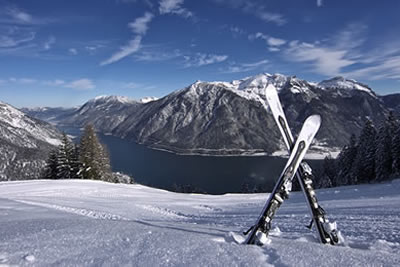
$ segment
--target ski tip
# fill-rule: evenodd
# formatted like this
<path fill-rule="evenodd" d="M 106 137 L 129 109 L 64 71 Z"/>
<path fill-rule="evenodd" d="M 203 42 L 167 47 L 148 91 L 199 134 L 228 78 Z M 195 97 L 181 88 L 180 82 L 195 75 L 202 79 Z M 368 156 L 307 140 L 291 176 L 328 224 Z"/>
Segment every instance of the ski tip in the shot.
<path fill-rule="evenodd" d="M 310 125 L 308 124 L 313 124 L 317 126 L 319 128 L 320 125 L 322 120 L 320 115 L 316 114 L 312 114 L 314 115 L 309 116 L 306 120 L 304 124 Z"/>
<path fill-rule="evenodd" d="M 276 88 L 273 84 L 270 83 L 266 86 L 265 91 L 266 96 L 273 94 L 276 94 L 277 93 L 277 89 Z"/>

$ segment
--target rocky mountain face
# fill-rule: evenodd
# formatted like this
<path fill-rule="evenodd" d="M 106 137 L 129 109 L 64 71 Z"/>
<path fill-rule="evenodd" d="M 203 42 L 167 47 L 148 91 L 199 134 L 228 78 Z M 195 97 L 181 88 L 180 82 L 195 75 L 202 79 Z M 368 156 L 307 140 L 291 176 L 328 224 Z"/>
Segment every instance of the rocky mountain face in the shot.
<path fill-rule="evenodd" d="M 264 87 L 271 82 L 276 86 L 289 121 L 294 133 L 298 132 L 303 122 L 308 115 L 316 113 L 321 115 L 323 122 L 316 142 L 320 148 L 338 149 L 347 143 L 352 132 L 358 135 L 367 117 L 376 122 L 380 121 L 390 108 L 396 109 L 395 99 L 377 96 L 367 85 L 341 77 L 337 77 L 317 83 L 312 83 L 292 76 L 262 74 L 254 76 L 229 82 L 197 82 L 181 90 L 173 92 L 165 97 L 148 102 L 135 101 L 120 97 L 99 97 L 90 101 L 60 121 L 61 125 L 74 125 L 79 127 L 87 123 L 92 123 L 101 132 L 108 133 L 156 148 L 182 153 L 210 154 L 219 155 L 265 152 L 270 154 L 284 148 L 271 114 L 264 99 Z"/>
<path fill-rule="evenodd" d="M 32 118 L 24 113 L 5 103 L 0 102 L 0 180 L 9 180 L 32 179 L 39 178 L 49 151 L 60 144 L 61 134 L 55 127 L 45 122 Z"/>
<path fill-rule="evenodd" d="M 400 93 L 396 94 L 392 94 L 383 96 L 381 96 L 382 101 L 384 102 L 385 106 L 396 113 L 397 113 L 398 116 L 400 116 Z"/>
<path fill-rule="evenodd" d="M 143 105 L 142 103 L 125 97 L 117 96 L 99 96 L 91 100 L 61 119 L 58 123 L 59 126 L 68 127 L 83 127 L 90 122 L 97 130 L 103 133 L 110 133 L 118 125 L 128 117 L 136 113 L 136 110 Z"/>

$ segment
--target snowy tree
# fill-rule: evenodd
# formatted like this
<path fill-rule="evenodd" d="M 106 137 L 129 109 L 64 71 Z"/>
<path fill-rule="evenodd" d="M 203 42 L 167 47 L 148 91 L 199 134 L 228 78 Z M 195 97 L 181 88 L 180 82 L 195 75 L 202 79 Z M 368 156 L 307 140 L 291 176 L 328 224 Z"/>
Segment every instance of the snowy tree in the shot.
<path fill-rule="evenodd" d="M 51 152 L 50 150 L 49 156 L 46 162 L 43 178 L 48 179 L 57 179 L 58 177 L 57 173 L 58 161 L 58 151 L 56 150 L 52 150 Z"/>
<path fill-rule="evenodd" d="M 399 124 L 395 132 L 393 140 L 392 152 L 393 158 L 393 170 L 398 177 L 400 174 L 400 126 Z"/>
<path fill-rule="evenodd" d="M 355 157 L 356 157 L 358 148 L 357 146 L 356 139 L 356 135 L 352 134 L 348 145 L 344 147 L 338 157 L 338 166 L 340 166 L 340 169 L 336 178 L 332 183 L 333 186 L 346 185 L 351 184 L 355 184 L 356 182 L 351 172 Z"/>
<path fill-rule="evenodd" d="M 57 168 L 57 178 L 60 179 L 70 179 L 74 178 L 73 162 L 74 146 L 65 133 L 63 133 L 62 142 L 58 149 L 57 158 L 58 163 Z"/>
<path fill-rule="evenodd" d="M 365 123 L 359 138 L 357 154 L 355 158 L 351 175 L 353 177 L 354 183 L 364 183 L 373 181 L 375 178 L 375 165 L 376 143 L 376 130 L 372 123 L 372 121 L 368 119 Z"/>
<path fill-rule="evenodd" d="M 375 164 L 376 172 L 376 180 L 379 181 L 388 180 L 392 173 L 393 158 L 392 155 L 392 126 L 390 120 L 389 122 L 390 117 L 385 120 L 380 127 L 378 131 L 377 137 L 376 158 Z"/>
<path fill-rule="evenodd" d="M 94 129 L 92 125 L 87 125 L 81 138 L 80 145 L 80 151 L 81 173 L 83 178 L 86 179 L 102 180 L 111 182 L 115 182 L 111 170 L 110 162 L 107 150 L 99 141 Z"/>
<path fill-rule="evenodd" d="M 328 156 L 324 158 L 322 169 L 322 172 L 318 173 L 319 174 L 315 173 L 317 178 L 316 185 L 317 188 L 323 188 L 332 187 L 333 183 L 336 179 L 337 175 L 337 169 L 335 159 L 329 156 Z"/>

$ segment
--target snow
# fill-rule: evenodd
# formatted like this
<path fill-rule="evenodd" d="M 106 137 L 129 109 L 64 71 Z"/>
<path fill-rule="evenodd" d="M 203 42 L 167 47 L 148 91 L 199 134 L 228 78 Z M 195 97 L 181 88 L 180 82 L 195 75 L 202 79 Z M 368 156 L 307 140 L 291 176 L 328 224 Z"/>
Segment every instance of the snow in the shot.
<path fill-rule="evenodd" d="M 55 130 L 51 131 L 37 124 L 37 121 L 33 120 L 25 114 L 12 106 L 7 104 L 0 101 L 0 122 L 7 124 L 7 128 L 10 132 L 15 133 L 16 136 L 23 136 L 26 140 L 30 136 L 55 146 L 62 144 L 60 140 L 54 137 Z M 3 138 L 9 139 L 10 143 L 15 143 L 12 136 L 3 135 Z M 28 139 L 25 146 L 33 148 L 36 147 L 36 144 L 28 142 Z"/>
<path fill-rule="evenodd" d="M 158 100 L 158 98 L 156 97 L 146 97 L 142 98 L 138 101 L 144 104 L 147 103 Z"/>
<path fill-rule="evenodd" d="M 100 95 L 89 101 L 95 102 L 99 101 L 104 102 L 121 102 L 119 103 L 127 104 L 136 102 L 135 100 L 128 98 L 130 97 L 120 96 L 116 96 Z"/>
<path fill-rule="evenodd" d="M 366 92 L 374 97 L 376 97 L 372 90 L 366 86 L 363 85 L 355 80 L 351 79 L 346 79 L 343 77 L 334 77 L 334 78 L 327 80 L 318 83 L 318 86 L 324 89 L 331 88 L 336 88 L 350 90 L 358 90 Z"/>
<path fill-rule="evenodd" d="M 341 246 L 321 245 L 310 231 L 305 227 L 309 222 L 308 210 L 301 192 L 294 192 L 289 200 L 283 204 L 274 221 L 269 243 L 262 247 L 239 244 L 245 239 L 240 233 L 254 223 L 269 194 L 228 194 L 218 196 L 174 193 L 138 185 L 112 184 L 96 181 L 72 180 L 37 180 L 0 183 L 0 265 L 8 266 L 33 264 L 39 266 L 47 265 L 136 266 L 400 266 L 400 179 L 386 184 L 351 186 L 319 190 L 317 194 L 330 219 L 336 220 L 344 240 Z"/>

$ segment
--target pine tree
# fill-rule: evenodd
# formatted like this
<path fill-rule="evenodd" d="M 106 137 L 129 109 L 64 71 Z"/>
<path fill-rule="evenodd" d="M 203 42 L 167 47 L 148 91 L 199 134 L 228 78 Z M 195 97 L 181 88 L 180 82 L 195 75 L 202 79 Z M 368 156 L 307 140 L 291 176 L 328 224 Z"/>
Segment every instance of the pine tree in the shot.
<path fill-rule="evenodd" d="M 355 157 L 356 157 L 358 148 L 357 145 L 356 141 L 356 137 L 353 133 L 350 138 L 349 144 L 343 148 L 338 157 L 338 165 L 341 168 L 336 178 L 332 183 L 333 186 L 355 184 L 356 182 L 351 172 Z"/>
<path fill-rule="evenodd" d="M 49 156 L 46 162 L 43 178 L 48 179 L 57 179 L 58 177 L 57 173 L 58 163 L 58 151 L 56 150 L 52 150 L 51 152 L 50 150 Z"/>
<path fill-rule="evenodd" d="M 82 167 L 82 165 L 80 161 L 79 152 L 80 154 L 80 149 L 78 145 L 74 144 L 73 152 L 71 156 L 71 157 L 72 177 L 75 179 L 82 179 L 81 171 Z"/>
<path fill-rule="evenodd" d="M 322 173 L 318 176 L 319 178 L 316 185 L 319 188 L 325 188 L 332 187 L 333 183 L 336 179 L 337 175 L 337 171 L 335 159 L 329 156 L 328 156 L 324 158 L 322 169 Z"/>
<path fill-rule="evenodd" d="M 359 138 L 357 154 L 355 158 L 351 175 L 354 179 L 354 183 L 363 183 L 370 182 L 374 180 L 376 176 L 375 172 L 376 140 L 376 131 L 373 125 L 371 120 L 368 119 L 365 123 Z"/>
<path fill-rule="evenodd" d="M 74 151 L 74 147 L 73 145 L 65 133 L 63 133 L 62 142 L 60 146 L 59 145 L 58 156 L 57 177 L 59 179 L 69 179 L 74 178 L 73 175 L 73 165 L 72 161 Z"/>
<path fill-rule="evenodd" d="M 393 171 L 398 177 L 400 174 L 400 126 L 399 124 L 395 132 L 395 134 L 393 140 L 392 152 L 393 158 Z"/>
<path fill-rule="evenodd" d="M 103 180 L 105 181 L 114 182 L 113 176 L 111 172 L 110 162 L 107 150 L 99 141 L 94 129 L 92 125 L 87 125 L 81 138 L 80 145 L 80 161 L 82 165 L 81 170 L 82 177 L 85 179 Z"/>
<path fill-rule="evenodd" d="M 392 153 L 392 144 L 391 129 L 391 125 L 388 119 L 386 119 L 379 128 L 377 136 L 376 155 L 376 160 L 375 164 L 376 168 L 376 181 L 383 181 L 390 178 L 392 171 L 393 160 Z"/>

